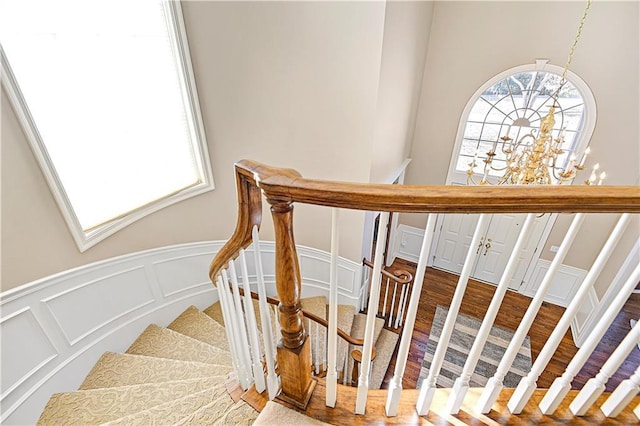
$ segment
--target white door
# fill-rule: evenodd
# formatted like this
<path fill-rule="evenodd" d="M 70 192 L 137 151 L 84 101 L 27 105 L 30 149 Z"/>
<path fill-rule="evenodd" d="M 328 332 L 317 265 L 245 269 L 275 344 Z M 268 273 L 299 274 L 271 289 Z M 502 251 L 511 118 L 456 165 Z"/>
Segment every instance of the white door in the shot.
<path fill-rule="evenodd" d="M 525 214 L 496 214 L 491 216 L 489 224 L 481 239 L 481 243 L 476 249 L 477 255 L 476 262 L 471 273 L 472 278 L 493 284 L 498 284 L 500 280 L 517 239 L 526 216 Z M 444 216 L 434 258 L 434 267 L 460 274 L 479 215 L 469 215 L 451 214 Z M 518 264 L 508 288 L 518 290 L 549 216 L 546 215 L 536 220 L 532 234 L 528 242 L 521 250 L 518 257 Z"/>

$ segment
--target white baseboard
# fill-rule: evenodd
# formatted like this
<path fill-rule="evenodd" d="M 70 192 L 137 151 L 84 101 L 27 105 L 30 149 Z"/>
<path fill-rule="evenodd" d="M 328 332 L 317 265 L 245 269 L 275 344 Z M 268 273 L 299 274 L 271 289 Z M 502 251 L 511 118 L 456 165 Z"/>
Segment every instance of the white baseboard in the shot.
<path fill-rule="evenodd" d="M 123 352 L 150 323 L 165 326 L 190 305 L 203 309 L 218 300 L 217 293 L 208 276 L 209 264 L 225 241 L 214 241 L 164 247 L 109 259 L 47 277 L 0 294 L 2 349 L 2 364 L 0 406 L 0 424 L 34 424 L 52 393 L 75 391 L 94 363 L 106 351 Z M 298 246 L 303 288 L 302 297 L 328 295 L 330 254 L 307 247 Z M 340 257 L 338 267 L 339 303 L 357 305 L 360 296 L 361 264 Z M 260 242 L 268 294 L 275 295 L 274 242 Z M 247 256 L 251 282 L 255 277 L 252 254 Z"/>

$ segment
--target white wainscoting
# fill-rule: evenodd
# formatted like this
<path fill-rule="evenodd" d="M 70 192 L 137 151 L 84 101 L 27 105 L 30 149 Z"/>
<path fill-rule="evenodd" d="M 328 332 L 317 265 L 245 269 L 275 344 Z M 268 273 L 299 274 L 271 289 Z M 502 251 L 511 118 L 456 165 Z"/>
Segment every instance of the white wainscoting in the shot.
<path fill-rule="evenodd" d="M 568 305 L 587 272 L 584 270 L 565 265 L 561 265 L 557 274 L 545 299 L 545 301 L 565 307 Z M 394 256 L 416 263 L 418 260 L 424 234 L 424 230 L 400 224 L 396 233 L 396 238 L 392 245 Z M 533 297 L 543 278 L 545 272 L 549 269 L 550 262 L 539 258 L 534 268 L 527 276 L 529 277 L 522 287 L 520 288 L 519 292 L 528 296 Z M 429 264 L 433 262 L 431 257 Z"/>
<path fill-rule="evenodd" d="M 106 351 L 123 352 L 151 322 L 165 326 L 191 304 L 203 309 L 217 301 L 217 294 L 208 277 L 209 264 L 224 242 L 212 241 L 165 247 L 117 257 L 53 275 L 0 294 L 1 371 L 0 422 L 4 425 L 34 424 L 51 394 L 75 390 L 98 358 Z M 298 246 L 304 297 L 328 293 L 330 253 Z M 340 303 L 357 305 L 361 281 L 361 264 L 344 259 L 339 260 L 339 287 Z M 261 248 L 268 292 L 275 296 L 274 261 L 274 243 L 262 241 Z M 249 269 L 253 271 L 253 255 L 248 255 Z"/>
<path fill-rule="evenodd" d="M 397 257 L 415 263 L 419 262 L 418 261 L 424 235 L 424 230 L 419 228 L 411 227 L 400 223 L 395 233 L 396 238 L 392 241 L 393 253 L 393 258 Z"/>
<path fill-rule="evenodd" d="M 569 266 L 564 264 L 559 266 L 557 273 L 552 282 L 548 292 L 544 300 L 551 303 L 565 307 L 567 307 L 587 273 L 587 271 L 582 269 Z M 538 259 L 529 280 L 521 287 L 520 292 L 530 297 L 534 296 L 551 264 L 550 260 Z"/>

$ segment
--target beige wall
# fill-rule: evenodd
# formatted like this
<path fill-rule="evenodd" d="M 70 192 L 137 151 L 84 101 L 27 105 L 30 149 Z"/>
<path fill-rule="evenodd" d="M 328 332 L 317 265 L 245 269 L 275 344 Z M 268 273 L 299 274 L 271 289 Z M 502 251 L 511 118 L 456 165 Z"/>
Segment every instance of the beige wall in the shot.
<path fill-rule="evenodd" d="M 81 254 L 77 249 L 57 208 L 4 93 L 2 97 L 2 291 L 44 276 L 101 259 L 150 248 L 186 242 L 228 238 L 234 229 L 236 209 L 233 162 L 246 158 L 297 169 L 308 177 L 360 181 L 369 180 L 382 50 L 385 9 L 384 2 L 273 2 L 184 2 L 183 10 L 213 167 L 216 187 L 214 191 L 167 208 L 135 223 Z M 303 206 L 295 209 L 296 240 L 299 244 L 328 249 L 330 212 Z M 362 214 L 345 214 L 342 235 L 342 255 L 358 260 L 364 220 Z M 272 238 L 270 217 L 265 216 L 265 239 Z"/>
<path fill-rule="evenodd" d="M 545 58 L 555 65 L 564 66 L 579 21 L 585 6 L 584 2 L 437 2 L 434 11 L 417 120 L 407 182 L 415 184 L 444 184 L 453 148 L 460 115 L 471 95 L 486 81 L 500 72 L 515 66 L 534 62 L 536 58 Z M 594 1 L 571 67 L 591 87 L 597 102 L 597 124 L 591 143 L 593 155 L 607 172 L 609 184 L 637 184 L 640 171 L 639 92 L 639 2 Z M 614 225 L 615 217 L 594 217 L 586 219 L 581 233 L 564 263 L 584 269 L 588 268 Z M 558 245 L 571 219 L 565 216 L 559 220 L 542 255 L 549 260 L 553 255 L 548 249 L 551 244 Z M 424 227 L 424 217 L 403 215 L 402 222 L 412 226 Z M 599 294 L 607 284 L 604 277 L 613 275 L 608 270 L 598 284 Z M 637 236 L 639 231 L 637 223 L 629 227 L 629 233 Z M 611 264 L 619 263 L 624 253 L 617 253 Z"/>
<path fill-rule="evenodd" d="M 377 108 L 370 178 L 370 182 L 385 182 L 395 170 L 409 155 L 415 127 L 415 121 L 423 75 L 424 63 L 434 3 L 429 1 L 411 2 L 387 2 L 386 10 L 382 62 L 380 72 L 380 81 L 378 93 Z"/>

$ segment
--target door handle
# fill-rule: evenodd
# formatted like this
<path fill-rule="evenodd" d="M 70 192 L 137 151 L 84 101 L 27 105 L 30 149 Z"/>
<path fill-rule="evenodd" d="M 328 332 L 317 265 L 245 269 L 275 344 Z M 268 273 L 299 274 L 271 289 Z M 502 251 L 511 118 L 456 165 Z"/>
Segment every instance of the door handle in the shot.
<path fill-rule="evenodd" d="M 485 253 L 484 251 L 483 255 L 486 256 L 491 246 L 491 242 L 492 240 L 490 237 L 487 241 L 487 243 L 485 245 Z"/>
<path fill-rule="evenodd" d="M 476 255 L 478 254 L 482 247 L 484 242 L 484 237 L 482 237 L 477 248 Z"/>

